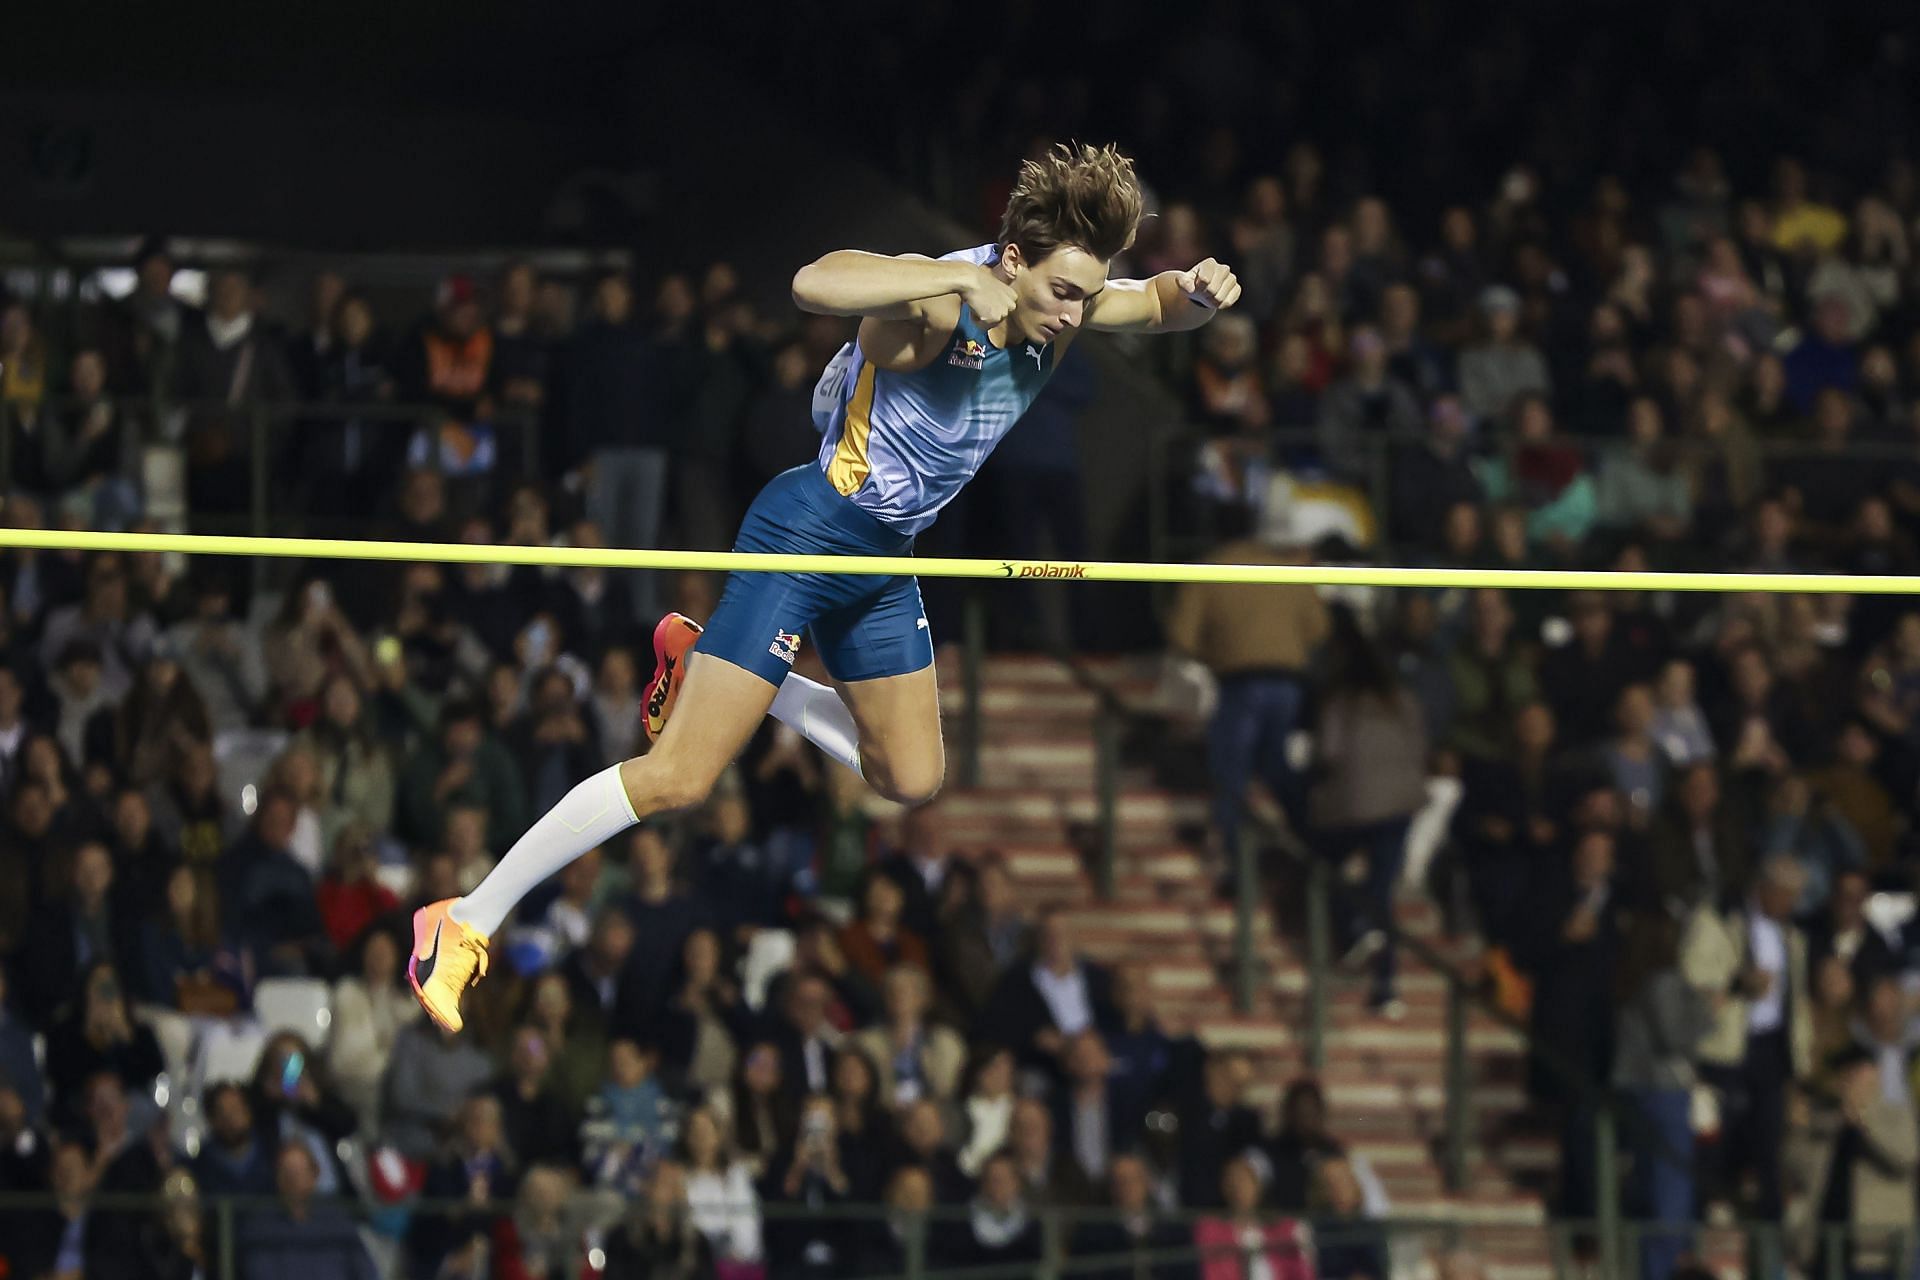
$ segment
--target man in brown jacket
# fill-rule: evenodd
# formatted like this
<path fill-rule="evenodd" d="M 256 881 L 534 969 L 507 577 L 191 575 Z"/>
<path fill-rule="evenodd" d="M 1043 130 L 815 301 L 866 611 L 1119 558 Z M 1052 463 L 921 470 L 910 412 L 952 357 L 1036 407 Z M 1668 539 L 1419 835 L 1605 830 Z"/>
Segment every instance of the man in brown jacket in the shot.
<path fill-rule="evenodd" d="M 1236 845 L 1249 783 L 1260 777 L 1297 826 L 1300 820 L 1296 775 L 1285 754 L 1288 737 L 1300 726 L 1304 708 L 1308 665 L 1329 630 L 1328 612 L 1313 587 L 1288 585 L 1262 586 L 1187 584 L 1178 593 L 1167 627 L 1172 651 L 1207 666 L 1218 682 L 1218 699 L 1209 730 L 1209 764 L 1215 787 L 1214 820 L 1223 853 L 1230 858 Z M 1301 565 L 1310 559 L 1303 549 L 1242 536 L 1228 541 L 1206 557 L 1213 564 Z"/>
<path fill-rule="evenodd" d="M 1851 1049 L 1833 1066 L 1838 1107 L 1816 1119 L 1816 1152 L 1806 1185 L 1813 1222 L 1821 1234 L 1811 1265 L 1823 1269 L 1831 1247 L 1824 1234 L 1837 1229 L 1848 1232 L 1846 1275 L 1860 1279 L 1900 1275 L 1898 1257 L 1913 1248 L 1916 1221 L 1915 1171 L 1920 1162 L 1920 1130 L 1911 1104 L 1887 1099 L 1881 1085 L 1878 1065 L 1868 1051 Z"/>

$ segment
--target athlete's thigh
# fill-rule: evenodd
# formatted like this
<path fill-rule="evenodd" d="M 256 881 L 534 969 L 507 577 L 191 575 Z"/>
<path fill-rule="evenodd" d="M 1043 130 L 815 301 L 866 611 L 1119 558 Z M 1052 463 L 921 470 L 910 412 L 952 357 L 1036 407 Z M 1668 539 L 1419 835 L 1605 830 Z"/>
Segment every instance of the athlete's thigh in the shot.
<path fill-rule="evenodd" d="M 822 662 L 853 713 L 859 733 L 863 768 L 872 782 L 907 799 L 937 791 L 944 769 L 937 680 L 931 639 L 917 583 L 911 577 L 894 578 L 873 595 L 856 604 L 825 611 L 809 629 Z"/>
<path fill-rule="evenodd" d="M 622 775 L 631 799 L 643 817 L 647 812 L 688 807 L 700 803 L 729 764 L 738 756 L 764 719 L 778 688 L 767 679 L 726 659 L 696 650 L 692 651 L 672 713 L 659 739 L 647 754 L 625 763 Z"/>

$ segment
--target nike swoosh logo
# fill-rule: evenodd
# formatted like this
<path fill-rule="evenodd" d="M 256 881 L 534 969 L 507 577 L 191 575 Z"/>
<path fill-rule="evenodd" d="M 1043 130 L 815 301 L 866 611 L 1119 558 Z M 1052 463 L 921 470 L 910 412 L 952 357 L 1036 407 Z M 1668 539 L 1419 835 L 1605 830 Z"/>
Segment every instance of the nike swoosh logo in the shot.
<path fill-rule="evenodd" d="M 436 923 L 431 946 L 428 954 L 424 959 L 416 955 L 414 963 L 414 977 L 417 985 L 424 987 L 430 979 L 436 966 L 440 940 L 440 934 L 444 924 L 444 918 Z"/>

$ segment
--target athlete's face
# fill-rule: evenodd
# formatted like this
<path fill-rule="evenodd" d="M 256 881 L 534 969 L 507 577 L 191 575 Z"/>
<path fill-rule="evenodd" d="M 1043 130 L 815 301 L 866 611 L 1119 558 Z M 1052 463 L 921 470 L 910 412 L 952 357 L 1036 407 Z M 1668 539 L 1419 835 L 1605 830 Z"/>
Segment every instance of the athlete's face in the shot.
<path fill-rule="evenodd" d="M 1061 246 L 1036 263 L 1028 260 L 1017 245 L 1008 245 L 1002 260 L 1002 271 L 1016 293 L 1016 306 L 1009 320 L 1010 339 L 1044 343 L 1081 326 L 1089 300 L 1106 287 L 1107 263 L 1074 246 Z"/>

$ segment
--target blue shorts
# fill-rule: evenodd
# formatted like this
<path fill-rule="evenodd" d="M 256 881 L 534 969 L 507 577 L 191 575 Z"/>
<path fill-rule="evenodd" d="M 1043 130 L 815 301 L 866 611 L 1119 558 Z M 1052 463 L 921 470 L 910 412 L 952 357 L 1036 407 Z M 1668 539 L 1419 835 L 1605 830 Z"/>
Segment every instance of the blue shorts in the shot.
<path fill-rule="evenodd" d="M 803 635 L 810 638 L 829 674 L 839 681 L 860 681 L 913 673 L 933 664 L 933 648 L 917 581 L 910 576 L 750 572 L 732 574 L 696 648 L 746 669 L 777 686 L 792 668 Z M 776 475 L 759 494 L 746 514 L 734 547 L 735 551 L 858 556 L 911 554 L 913 538 L 890 528 L 834 489 L 816 461 Z"/>

